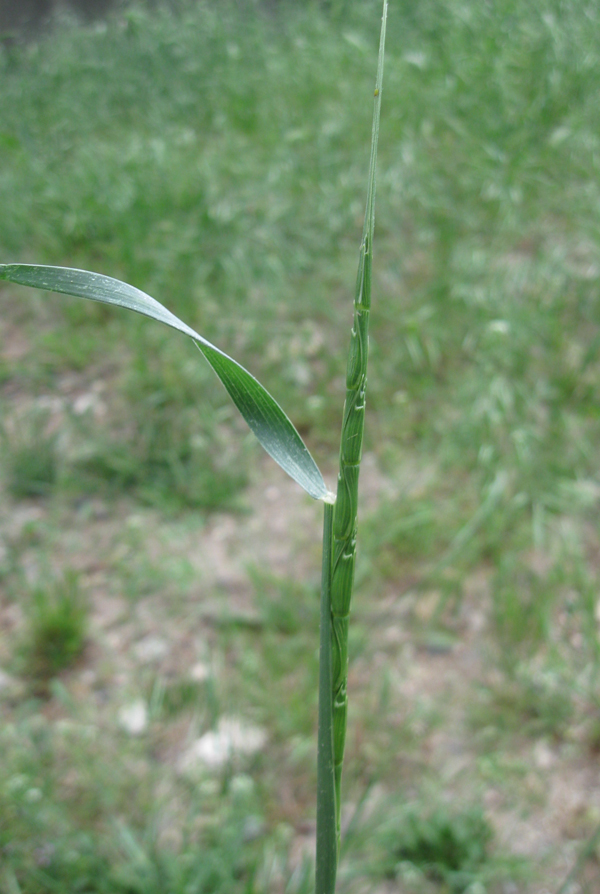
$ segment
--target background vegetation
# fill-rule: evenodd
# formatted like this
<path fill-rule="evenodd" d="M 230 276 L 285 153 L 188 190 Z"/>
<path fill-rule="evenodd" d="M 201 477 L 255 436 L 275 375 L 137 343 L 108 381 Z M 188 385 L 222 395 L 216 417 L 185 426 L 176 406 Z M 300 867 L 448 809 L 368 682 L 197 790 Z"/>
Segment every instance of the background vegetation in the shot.
<path fill-rule="evenodd" d="M 600 821 L 600 699 L 598 690 L 600 241 L 599 117 L 600 13 L 585 0 L 424 0 L 393 3 L 390 14 L 380 152 L 372 345 L 359 569 L 351 647 L 346 836 L 340 891 L 539 892 L 558 887 Z M 210 894 L 309 891 L 314 808 L 319 525 L 315 508 L 262 459 L 209 369 L 186 342 L 150 323 L 71 299 L 1 289 L 0 422 L 0 891 Z M 5 43 L 0 53 L 0 259 L 79 266 L 118 276 L 155 296 L 256 373 L 288 411 L 317 457 L 333 468 L 343 399 L 343 372 L 365 188 L 380 2 L 337 3 L 328 4 L 197 4 L 169 12 L 132 7 L 86 29 L 64 23 L 46 43 Z M 570 891 L 597 891 L 600 869 L 592 840 Z M 207 741 L 222 757 L 207 761 Z"/>

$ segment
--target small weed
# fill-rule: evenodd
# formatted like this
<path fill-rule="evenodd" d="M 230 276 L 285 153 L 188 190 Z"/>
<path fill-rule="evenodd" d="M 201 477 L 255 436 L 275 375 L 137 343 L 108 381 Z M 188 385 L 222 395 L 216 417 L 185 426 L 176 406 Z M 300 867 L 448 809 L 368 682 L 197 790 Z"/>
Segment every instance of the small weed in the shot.
<path fill-rule="evenodd" d="M 15 499 L 45 496 L 51 491 L 59 476 L 59 458 L 57 442 L 57 433 L 51 429 L 47 413 L 37 410 L 19 419 L 11 420 L 11 424 L 4 423 L 0 432 L 0 442 L 2 449 L 5 482 L 8 491 Z"/>
<path fill-rule="evenodd" d="M 26 673 L 44 689 L 50 679 L 71 665 L 83 651 L 86 639 L 88 610 L 80 587 L 78 574 L 68 569 L 61 580 L 54 581 L 47 585 L 39 585 L 32 591 L 27 609 L 27 635 L 22 648 Z"/>
<path fill-rule="evenodd" d="M 192 891 L 202 894 L 232 894 L 239 889 L 250 892 L 255 891 L 253 881 L 257 861 L 253 847 L 244 842 L 246 819 L 240 811 L 231 811 L 226 821 L 209 825 L 203 830 L 202 839 L 194 848 L 192 836 L 186 843 L 187 859 L 183 860 L 166 849 L 158 846 L 156 829 L 151 828 L 143 835 L 138 835 L 131 829 L 119 824 L 117 829 L 119 849 L 111 874 L 112 890 L 124 894 L 161 894 L 166 890 L 179 894 Z"/>
<path fill-rule="evenodd" d="M 238 679 L 242 681 L 243 703 L 250 706 L 259 718 L 270 726 L 279 740 L 312 736 L 314 731 L 315 683 L 317 676 L 317 656 L 313 647 L 315 633 L 318 629 L 318 593 L 315 587 L 291 578 L 267 573 L 261 569 L 252 566 L 247 570 L 254 591 L 253 596 L 257 611 L 249 615 L 225 617 L 219 622 L 220 648 L 228 657 L 229 667 L 235 667 Z"/>
<path fill-rule="evenodd" d="M 96 433 L 90 453 L 78 466 L 74 475 L 88 487 L 109 488 L 115 492 L 133 490 L 142 502 L 168 510 L 191 508 L 211 510 L 235 507 L 239 492 L 248 482 L 248 449 L 235 450 L 219 426 L 198 424 L 197 409 L 167 402 L 158 394 L 146 405 L 141 400 L 137 410 L 119 439 Z"/>
<path fill-rule="evenodd" d="M 452 812 L 447 806 L 441 806 L 430 812 L 412 808 L 384 832 L 381 840 L 387 852 L 387 861 L 384 865 L 384 873 L 389 877 L 401 877 L 411 866 L 420 870 L 433 881 L 446 883 L 452 892 L 463 892 L 475 881 L 480 878 L 482 870 L 489 859 L 488 849 L 493 837 L 492 829 L 480 809 L 474 807 Z"/>
<path fill-rule="evenodd" d="M 158 593 L 177 593 L 182 596 L 188 593 L 195 579 L 194 568 L 188 559 L 167 554 L 164 543 L 157 544 L 151 554 L 143 548 L 147 534 L 143 514 L 138 514 L 129 519 L 128 523 L 121 536 L 114 554 L 114 567 L 119 579 L 119 587 L 127 598 L 134 601 L 146 595 Z"/>
<path fill-rule="evenodd" d="M 154 702 L 159 713 L 166 718 L 172 718 L 182 713 L 197 710 L 198 706 L 206 702 L 206 686 L 191 679 L 181 679 L 165 683 L 155 683 L 152 693 L 151 704 Z"/>
<path fill-rule="evenodd" d="M 400 567 L 430 558 L 445 549 L 448 530 L 440 516 L 439 509 L 432 500 L 412 497 L 405 495 L 392 500 L 385 500 L 378 506 L 377 513 L 366 520 L 364 527 L 364 552 L 373 556 L 373 562 L 383 576 L 392 578 L 397 574 Z"/>
<path fill-rule="evenodd" d="M 554 595 L 551 581 L 544 579 L 511 556 L 502 561 L 492 586 L 493 618 L 504 661 L 515 661 L 525 648 L 529 651 L 534 650 L 546 641 L 550 620 L 549 616 Z"/>
<path fill-rule="evenodd" d="M 557 673 L 549 670 L 544 672 L 533 670 L 521 663 L 506 679 L 482 690 L 479 702 L 473 703 L 470 709 L 470 720 L 475 727 L 502 732 L 523 733 L 531 736 L 549 735 L 559 738 L 563 736 L 574 714 L 573 692 L 569 684 Z"/>
<path fill-rule="evenodd" d="M 249 568 L 248 573 L 254 589 L 255 598 L 260 614 L 262 623 L 271 631 L 288 636 L 297 634 L 309 627 L 313 629 L 317 623 L 318 603 L 318 594 L 304 584 L 288 578 L 273 575 L 256 568 Z"/>

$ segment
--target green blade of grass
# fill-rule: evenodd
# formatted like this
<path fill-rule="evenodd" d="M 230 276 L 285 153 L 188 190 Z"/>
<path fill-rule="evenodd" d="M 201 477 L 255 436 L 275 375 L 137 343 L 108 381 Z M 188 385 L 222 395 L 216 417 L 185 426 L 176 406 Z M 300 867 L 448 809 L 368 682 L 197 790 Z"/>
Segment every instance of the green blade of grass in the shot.
<path fill-rule="evenodd" d="M 281 468 L 313 498 L 328 501 L 330 496 L 320 471 L 298 432 L 280 406 L 269 393 L 247 370 L 200 335 L 154 299 L 136 288 L 111 277 L 76 269 L 47 266 L 11 264 L 0 266 L 0 280 L 40 289 L 88 299 L 129 309 L 163 323 L 191 337 L 222 382 L 236 406 L 263 447 Z"/>

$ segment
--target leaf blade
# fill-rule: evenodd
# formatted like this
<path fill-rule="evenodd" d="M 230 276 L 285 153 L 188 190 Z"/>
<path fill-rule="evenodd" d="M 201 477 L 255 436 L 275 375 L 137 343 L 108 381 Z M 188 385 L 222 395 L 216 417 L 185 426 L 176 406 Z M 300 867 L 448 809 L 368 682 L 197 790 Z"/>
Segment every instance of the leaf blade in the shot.
<path fill-rule="evenodd" d="M 76 269 L 38 265 L 11 264 L 0 266 L 0 280 L 95 301 L 131 310 L 162 323 L 187 335 L 192 338 L 225 387 L 236 406 L 263 447 L 281 468 L 313 498 L 326 501 L 331 498 L 321 473 L 301 437 L 281 407 L 256 378 L 237 362 L 208 341 L 153 298 L 135 287 L 108 276 Z"/>

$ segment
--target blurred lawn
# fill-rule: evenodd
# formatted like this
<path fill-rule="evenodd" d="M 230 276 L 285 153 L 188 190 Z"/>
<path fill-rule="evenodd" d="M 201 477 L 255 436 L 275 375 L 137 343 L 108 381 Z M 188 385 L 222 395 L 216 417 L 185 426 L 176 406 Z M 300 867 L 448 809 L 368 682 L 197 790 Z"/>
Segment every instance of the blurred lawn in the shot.
<path fill-rule="evenodd" d="M 416 643 L 444 653 L 461 637 L 465 614 L 485 611 L 485 657 L 496 676 L 483 680 L 466 713 L 476 740 L 497 757 L 522 735 L 569 742 L 568 730 L 579 729 L 579 757 L 599 748 L 598 647 L 600 281 L 600 12 L 586 0 L 424 0 L 418 3 L 391 3 L 380 146 L 367 447 L 385 481 L 384 493 L 363 513 L 354 650 L 358 669 L 386 651 L 377 606 L 409 605 L 402 617 Z M 155 296 L 251 370 L 280 401 L 326 469 L 334 469 L 343 394 L 343 373 L 364 201 L 380 0 L 329 5 L 283 3 L 270 10 L 249 2 L 183 4 L 176 14 L 133 6 L 88 29 L 63 24 L 47 42 L 0 49 L 0 258 L 89 268 L 124 279 Z M 131 513 L 151 506 L 173 521 L 188 513 L 248 509 L 245 488 L 265 474 L 254 445 L 192 346 L 134 317 L 72 300 L 2 288 L 0 371 L 4 554 L 0 552 L 0 595 L 7 611 L 37 590 L 33 578 L 58 549 L 54 528 L 78 525 L 76 513 L 90 494 L 117 502 L 126 491 Z M 65 747 L 37 728 L 39 703 L 12 704 L 5 710 L 26 744 L 15 751 L 8 731 L 0 772 L 0 844 L 6 893 L 59 891 L 182 892 L 308 891 L 304 869 L 279 867 L 266 882 L 265 855 L 289 852 L 278 809 L 267 807 L 286 774 L 311 786 L 308 741 L 314 718 L 315 583 L 249 570 L 261 629 L 235 621 L 220 625 L 215 645 L 238 671 L 219 695 L 252 704 L 275 737 L 274 768 L 260 767 L 256 792 L 242 807 L 225 780 L 221 791 L 179 792 L 181 866 L 159 848 L 160 835 L 144 820 L 156 792 L 146 781 L 128 804 L 126 774 L 107 786 L 111 766 L 94 745 L 78 743 L 77 759 L 93 777 L 78 795 L 53 789 L 61 763 L 43 756 Z M 399 754 L 418 754 L 418 736 L 443 722 L 421 704 L 404 718 L 400 747 L 381 719 L 401 712 L 389 690 L 394 661 L 356 697 L 359 734 L 351 741 L 347 788 L 356 799 L 367 783 L 410 777 Z M 134 600 L 161 587 L 187 589 L 188 566 L 137 565 L 120 555 L 107 573 Z M 396 873 L 397 890 L 413 890 L 391 858 L 373 855 L 354 829 L 364 853 L 362 881 Z M 495 885 L 495 871 L 474 868 L 464 885 L 440 871 L 430 890 L 468 890 L 468 884 Z M 32 500 L 47 516 L 10 539 L 11 515 Z M 0 652 L 0 663 L 25 680 L 23 661 L 9 643 Z M 262 851 L 248 831 L 248 818 L 260 814 L 270 835 Z M 26 792 L 48 787 L 48 816 L 27 801 Z M 191 856 L 201 834 L 215 871 Z M 52 859 L 38 856 L 48 828 L 56 831 Z M 133 743 L 117 762 L 143 762 Z M 313 808 L 310 786 L 298 801 L 308 817 Z M 21 789 L 13 780 L 26 775 L 47 780 Z M 166 699 L 187 710 L 185 687 Z M 599 800 L 572 838 L 584 838 Z M 204 725 L 214 723 L 215 706 L 203 708 Z M 486 580 L 481 601 L 472 600 L 478 579 Z M 198 810 L 214 822 L 198 831 Z"/>

